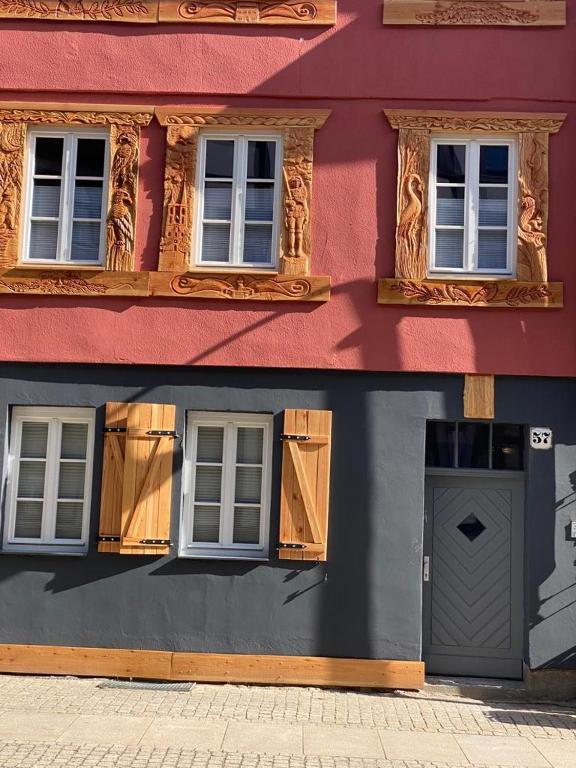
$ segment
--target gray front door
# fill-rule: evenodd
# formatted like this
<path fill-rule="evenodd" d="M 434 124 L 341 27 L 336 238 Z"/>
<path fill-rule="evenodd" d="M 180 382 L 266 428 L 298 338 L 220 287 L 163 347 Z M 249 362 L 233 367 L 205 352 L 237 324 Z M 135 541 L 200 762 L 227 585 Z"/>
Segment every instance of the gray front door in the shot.
<path fill-rule="evenodd" d="M 429 559 L 429 568 L 424 567 L 423 602 L 423 656 L 428 674 L 521 678 L 523 651 L 523 479 L 509 476 L 430 476 L 426 479 L 424 553 Z"/>

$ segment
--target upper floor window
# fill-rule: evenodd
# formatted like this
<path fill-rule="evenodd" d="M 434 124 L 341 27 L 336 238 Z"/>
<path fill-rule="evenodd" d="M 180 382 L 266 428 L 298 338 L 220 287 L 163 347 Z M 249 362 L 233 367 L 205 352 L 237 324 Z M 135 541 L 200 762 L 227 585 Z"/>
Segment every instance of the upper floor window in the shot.
<path fill-rule="evenodd" d="M 204 266 L 276 267 L 279 241 L 279 214 L 281 185 L 282 149 L 280 136 L 207 134 L 202 136 L 200 144 L 198 215 L 199 226 L 196 247 L 196 263 Z"/>
<path fill-rule="evenodd" d="M 24 261 L 36 263 L 101 264 L 103 260 L 105 240 L 109 155 L 107 132 L 49 131 L 30 131 L 28 159 L 26 215 L 24 242 Z"/>
<path fill-rule="evenodd" d="M 458 138 L 434 138 L 431 145 L 430 184 L 430 273 L 513 275 L 515 268 L 515 254 L 517 238 L 516 189 L 516 146 L 514 140 L 484 137 L 469 139 Z"/>
<path fill-rule="evenodd" d="M 14 407 L 12 414 L 6 519 L 4 530 L 5 548 L 21 551 L 82 552 L 87 550 L 94 433 L 94 413 L 92 409 L 74 408 Z"/>

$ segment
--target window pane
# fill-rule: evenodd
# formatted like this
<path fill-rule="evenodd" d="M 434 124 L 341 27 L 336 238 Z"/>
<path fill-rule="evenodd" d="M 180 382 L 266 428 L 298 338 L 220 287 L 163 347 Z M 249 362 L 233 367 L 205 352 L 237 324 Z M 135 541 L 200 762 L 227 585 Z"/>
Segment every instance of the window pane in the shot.
<path fill-rule="evenodd" d="M 479 226 L 507 226 L 508 188 L 480 188 L 479 211 Z"/>
<path fill-rule="evenodd" d="M 47 450 L 48 423 L 26 422 L 22 426 L 22 434 L 20 455 L 24 458 L 45 458 Z"/>
<path fill-rule="evenodd" d="M 58 498 L 65 499 L 82 499 L 84 495 L 85 467 L 85 463 L 61 463 L 60 467 L 58 494 Z"/>
<path fill-rule="evenodd" d="M 273 179 L 275 174 L 275 160 L 276 146 L 275 142 L 265 141 L 250 141 L 248 144 L 248 153 L 247 178 L 260 179 Z"/>
<path fill-rule="evenodd" d="M 206 182 L 204 193 L 204 219 L 216 219 L 231 220 L 232 183 Z"/>
<path fill-rule="evenodd" d="M 208 178 L 232 178 L 234 165 L 234 148 L 235 142 L 232 140 L 210 140 L 206 142 L 206 163 L 205 176 Z"/>
<path fill-rule="evenodd" d="M 86 458 L 88 428 L 87 424 L 64 423 L 62 427 L 61 458 L 70 459 L 82 459 Z"/>
<path fill-rule="evenodd" d="M 197 456 L 197 462 L 213 462 L 218 463 L 222 462 L 224 429 L 220 427 L 213 427 L 199 426 L 198 431 Z"/>
<path fill-rule="evenodd" d="M 253 428 L 239 427 L 237 431 L 237 464 L 261 464 L 263 455 L 263 438 L 264 432 L 262 428 Z"/>
<path fill-rule="evenodd" d="M 449 183 L 464 183 L 465 179 L 465 169 L 466 149 L 466 145 L 437 145 L 437 181 Z"/>
<path fill-rule="evenodd" d="M 59 218 L 60 212 L 60 196 L 61 184 L 59 180 L 46 180 L 42 179 L 34 181 L 32 205 L 32 216 L 36 217 L 53 218 Z"/>
<path fill-rule="evenodd" d="M 499 424 L 493 424 L 492 451 L 493 449 L 492 462 L 493 469 L 510 470 L 523 470 L 524 442 L 524 429 L 521 425 Z"/>
<path fill-rule="evenodd" d="M 243 261 L 251 263 L 271 263 L 272 239 L 272 225 L 246 225 L 244 232 L 244 246 Z"/>
<path fill-rule="evenodd" d="M 214 467 L 198 466 L 196 470 L 195 501 L 214 502 L 220 502 L 221 498 L 221 485 L 222 467 Z"/>
<path fill-rule="evenodd" d="M 509 150 L 508 146 L 496 146 L 486 145 L 480 147 L 480 183 L 487 183 L 506 184 L 508 181 L 508 156 Z"/>
<path fill-rule="evenodd" d="M 105 143 L 105 139 L 79 139 L 77 143 L 77 153 L 76 176 L 82 176 L 103 177 L 104 173 Z"/>
<path fill-rule="evenodd" d="M 56 524 L 55 537 L 61 539 L 81 539 L 82 533 L 83 503 L 71 502 L 58 502 L 57 507 Z"/>
<path fill-rule="evenodd" d="M 452 188 L 448 187 L 437 187 L 437 194 L 436 217 L 436 225 L 464 226 L 464 205 L 465 189 L 461 187 Z"/>
<path fill-rule="evenodd" d="M 218 506 L 209 506 L 195 505 L 194 509 L 193 530 L 193 542 L 217 543 L 219 539 L 220 509 Z"/>
<path fill-rule="evenodd" d="M 268 221 L 272 221 L 273 217 L 274 199 L 274 185 L 270 184 L 248 183 L 246 190 L 246 205 L 245 216 L 246 220 Z"/>
<path fill-rule="evenodd" d="M 452 422 L 434 422 L 432 421 L 427 423 L 426 434 L 426 466 L 433 467 L 454 467 L 455 431 L 455 424 Z"/>
<path fill-rule="evenodd" d="M 230 224 L 204 224 L 203 228 L 202 249 L 201 261 L 229 263 L 230 232 Z"/>
<path fill-rule="evenodd" d="M 55 260 L 57 252 L 58 234 L 59 226 L 58 222 L 45 222 L 31 221 L 29 259 Z"/>
<path fill-rule="evenodd" d="M 94 181 L 77 181 L 75 186 L 74 197 L 74 217 L 79 218 L 100 219 L 102 215 L 102 193 L 103 189 L 102 182 Z"/>
<path fill-rule="evenodd" d="M 15 532 L 15 538 L 40 538 L 41 532 L 42 514 L 43 506 L 42 502 L 17 501 L 16 509 Z"/>
<path fill-rule="evenodd" d="M 443 268 L 463 268 L 464 236 L 463 231 L 443 230 L 436 230 L 435 266 Z"/>
<path fill-rule="evenodd" d="M 236 506 L 234 511 L 233 542 L 239 544 L 258 544 L 260 537 L 260 508 L 248 507 L 240 507 Z"/>
<path fill-rule="evenodd" d="M 61 176 L 62 164 L 63 146 L 64 142 L 63 138 L 37 137 L 35 147 L 35 175 L 46 175 Z"/>
<path fill-rule="evenodd" d="M 236 467 L 236 477 L 235 500 L 238 503 L 244 503 L 259 504 L 261 500 L 262 470 L 260 467 Z"/>
<path fill-rule="evenodd" d="M 19 472 L 17 496 L 20 498 L 35 498 L 42 499 L 44 495 L 45 461 L 21 461 L 19 465 Z"/>
<path fill-rule="evenodd" d="M 488 468 L 489 464 L 489 446 L 490 434 L 489 424 L 471 422 L 467 423 L 460 423 L 458 426 L 458 466 L 461 468 Z"/>
<path fill-rule="evenodd" d="M 100 222 L 73 222 L 72 237 L 71 261 L 98 261 L 100 254 L 100 238 L 101 226 Z"/>
<path fill-rule="evenodd" d="M 479 230 L 478 237 L 478 267 L 482 269 L 506 269 L 507 263 L 507 231 L 501 231 Z"/>

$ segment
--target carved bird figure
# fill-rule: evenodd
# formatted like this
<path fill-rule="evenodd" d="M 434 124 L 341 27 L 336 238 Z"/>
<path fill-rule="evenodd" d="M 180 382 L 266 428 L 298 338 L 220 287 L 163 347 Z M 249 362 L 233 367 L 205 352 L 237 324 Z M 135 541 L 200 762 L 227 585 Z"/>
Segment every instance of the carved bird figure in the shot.
<path fill-rule="evenodd" d="M 124 190 L 116 190 L 113 194 L 107 225 L 107 231 L 108 249 L 110 254 L 111 268 L 116 270 L 129 268 L 128 262 L 132 252 L 134 240 L 133 222 L 130 208 L 132 200 L 129 194 Z"/>
<path fill-rule="evenodd" d="M 115 154 L 112 167 L 112 176 L 115 187 L 121 187 L 132 186 L 135 179 L 135 173 L 134 168 L 137 151 L 137 140 L 135 136 L 127 132 L 120 135 L 118 139 L 118 147 Z"/>
<path fill-rule="evenodd" d="M 420 219 L 422 211 L 422 185 L 419 176 L 412 172 L 408 177 L 406 183 L 406 192 L 408 196 L 408 201 L 401 213 L 398 225 L 398 238 L 406 243 L 408 251 L 408 255 L 415 259 L 417 254 L 419 243 Z"/>

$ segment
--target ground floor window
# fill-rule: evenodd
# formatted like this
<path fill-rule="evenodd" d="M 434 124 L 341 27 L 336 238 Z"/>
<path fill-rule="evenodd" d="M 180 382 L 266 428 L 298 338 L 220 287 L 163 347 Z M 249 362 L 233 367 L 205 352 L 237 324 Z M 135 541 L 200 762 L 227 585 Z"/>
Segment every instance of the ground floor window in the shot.
<path fill-rule="evenodd" d="M 429 421 L 427 425 L 426 438 L 426 466 L 436 468 L 462 468 L 504 470 L 524 470 L 524 429 L 522 425 L 472 421 L 460 422 L 438 421 Z"/>
<path fill-rule="evenodd" d="M 87 551 L 94 435 L 94 409 L 72 408 L 55 408 L 15 407 L 12 412 L 6 517 L 4 529 L 4 548 L 18 551 L 80 553 Z"/>
<path fill-rule="evenodd" d="M 185 479 L 180 556 L 239 558 L 266 558 L 268 554 L 268 532 L 270 497 L 271 441 L 272 417 L 258 414 L 201 413 L 190 412 L 187 421 Z"/>

